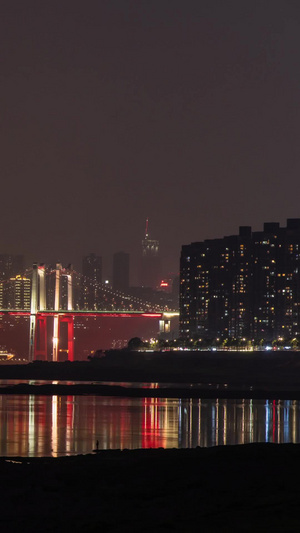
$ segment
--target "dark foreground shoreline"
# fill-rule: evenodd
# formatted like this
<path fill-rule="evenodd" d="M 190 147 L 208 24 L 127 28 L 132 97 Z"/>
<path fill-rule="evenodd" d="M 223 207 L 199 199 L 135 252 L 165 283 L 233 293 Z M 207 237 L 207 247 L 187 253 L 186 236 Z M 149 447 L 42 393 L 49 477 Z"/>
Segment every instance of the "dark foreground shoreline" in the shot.
<path fill-rule="evenodd" d="M 48 532 L 52 531 L 97 532 L 188 532 L 299 531 L 300 525 L 299 505 L 300 501 L 300 445 L 286 444 L 251 444 L 246 445 L 178 450 L 165 450 L 103 451 L 96 454 L 59 458 L 0 458 L 0 471 L 2 486 L 0 502 L 0 514 L 1 530 L 7 532 Z"/>

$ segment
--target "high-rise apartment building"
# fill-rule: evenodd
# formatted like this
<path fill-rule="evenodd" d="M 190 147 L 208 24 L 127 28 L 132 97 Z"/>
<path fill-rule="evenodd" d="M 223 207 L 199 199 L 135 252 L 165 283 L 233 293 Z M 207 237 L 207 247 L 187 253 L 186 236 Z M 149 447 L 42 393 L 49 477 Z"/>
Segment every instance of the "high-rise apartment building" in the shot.
<path fill-rule="evenodd" d="M 113 257 L 113 290 L 119 290 L 124 292 L 128 291 L 129 287 L 129 258 L 130 258 L 129 254 L 121 251 L 114 254 Z"/>
<path fill-rule="evenodd" d="M 251 227 L 240 227 L 239 235 L 231 236 L 213 240 L 207 240 L 182 247 L 180 281 L 180 333 L 183 338 L 250 338 L 271 340 L 279 336 L 288 337 L 300 335 L 300 219 L 288 219 L 286 228 L 280 228 L 279 223 L 266 223 L 262 232 L 252 232 Z"/>
<path fill-rule="evenodd" d="M 82 269 L 82 305 L 83 309 L 98 309 L 100 304 L 100 295 L 99 286 L 102 282 L 102 258 L 92 253 L 87 256 L 83 258 Z"/>
<path fill-rule="evenodd" d="M 13 308 L 13 302 L 10 300 L 12 293 L 9 289 L 10 285 L 9 280 L 18 276 L 23 275 L 24 271 L 24 256 L 20 255 L 0 254 L 0 306 L 3 308 Z"/>
<path fill-rule="evenodd" d="M 148 229 L 148 218 L 146 222 L 145 236 L 142 242 L 141 275 L 141 285 L 144 287 L 148 287 L 154 289 L 158 289 L 161 279 L 161 261 L 159 255 L 159 241 L 157 240 L 151 239 Z"/>
<path fill-rule="evenodd" d="M 8 308 L 13 309 L 20 309 L 29 310 L 31 302 L 31 279 L 21 275 L 17 275 L 16 277 L 10 279 L 7 285 L 8 303 Z"/>

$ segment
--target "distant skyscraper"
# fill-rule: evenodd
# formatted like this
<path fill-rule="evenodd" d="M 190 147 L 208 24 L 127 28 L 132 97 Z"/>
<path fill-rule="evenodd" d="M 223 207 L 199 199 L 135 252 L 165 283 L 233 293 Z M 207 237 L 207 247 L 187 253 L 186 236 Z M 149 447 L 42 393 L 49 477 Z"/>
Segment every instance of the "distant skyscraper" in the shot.
<path fill-rule="evenodd" d="M 83 258 L 82 272 L 83 276 L 82 285 L 82 305 L 84 309 L 97 309 L 99 306 L 99 290 L 98 285 L 102 283 L 102 258 L 93 254 L 93 253 Z"/>
<path fill-rule="evenodd" d="M 74 298 L 73 275 L 73 267 L 70 263 L 65 269 L 64 267 L 61 278 L 60 299 L 60 303 L 61 309 L 69 309 L 73 306 L 74 302 Z M 73 288 L 70 291 L 70 285 Z"/>
<path fill-rule="evenodd" d="M 129 287 L 129 254 L 124 252 L 118 252 L 113 255 L 113 289 L 120 290 L 126 292 Z"/>
<path fill-rule="evenodd" d="M 0 293 L 0 303 L 1 307 L 6 308 L 10 307 L 10 300 L 11 296 L 10 285 L 8 280 L 17 276 L 23 275 L 24 271 L 24 256 L 20 255 L 0 254 L 0 281 L 5 283 L 1 284 Z"/>
<path fill-rule="evenodd" d="M 7 290 L 8 298 L 8 308 L 13 309 L 30 309 L 31 297 L 31 279 L 20 275 L 18 275 L 14 278 L 11 278 L 8 283 L 8 292 Z"/>
<path fill-rule="evenodd" d="M 55 265 L 48 265 L 47 269 L 46 282 L 46 305 L 47 309 L 54 309 L 55 307 Z"/>
<path fill-rule="evenodd" d="M 145 236 L 142 242 L 142 248 L 141 271 L 141 285 L 144 287 L 150 287 L 155 290 L 160 284 L 161 270 L 161 262 L 159 256 L 159 240 L 150 239 L 150 236 L 148 228 L 148 218 L 146 221 Z"/>

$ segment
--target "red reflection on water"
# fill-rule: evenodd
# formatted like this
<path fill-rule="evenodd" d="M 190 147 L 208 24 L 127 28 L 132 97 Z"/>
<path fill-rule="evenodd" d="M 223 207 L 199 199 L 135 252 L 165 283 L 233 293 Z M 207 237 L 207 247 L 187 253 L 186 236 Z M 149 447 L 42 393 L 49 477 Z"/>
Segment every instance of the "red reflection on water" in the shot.
<path fill-rule="evenodd" d="M 73 413 L 74 415 L 74 396 L 67 396 L 67 420 L 66 418 L 67 428 L 69 430 L 73 430 L 74 420 Z"/>
<path fill-rule="evenodd" d="M 163 401 L 159 398 L 143 398 L 143 412 L 141 434 L 141 444 L 142 448 L 151 448 L 166 447 L 166 439 L 163 433 L 163 425 L 162 420 L 163 412 L 162 405 Z"/>

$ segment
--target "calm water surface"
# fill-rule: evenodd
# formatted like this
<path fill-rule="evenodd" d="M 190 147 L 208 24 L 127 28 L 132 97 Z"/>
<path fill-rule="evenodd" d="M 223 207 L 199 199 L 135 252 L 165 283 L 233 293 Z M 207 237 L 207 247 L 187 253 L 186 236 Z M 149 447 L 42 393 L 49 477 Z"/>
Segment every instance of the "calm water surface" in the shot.
<path fill-rule="evenodd" d="M 70 454 L 91 453 L 99 440 L 99 449 L 147 448 L 151 447 L 178 448 L 259 442 L 300 442 L 300 403 L 296 401 L 238 400 L 207 400 L 195 399 L 191 400 L 146 398 L 122 398 L 91 396 L 64 396 L 0 395 L 0 456 L 56 456 Z"/>

